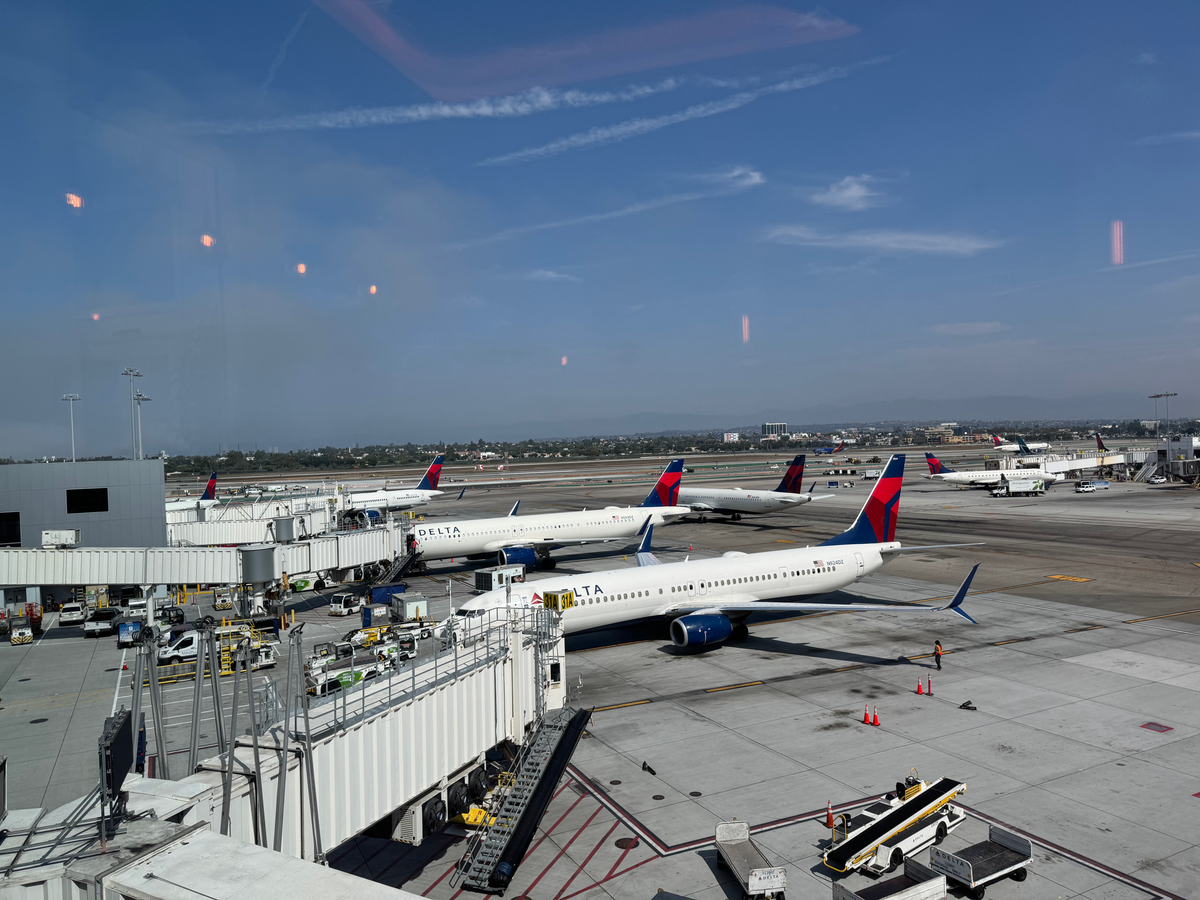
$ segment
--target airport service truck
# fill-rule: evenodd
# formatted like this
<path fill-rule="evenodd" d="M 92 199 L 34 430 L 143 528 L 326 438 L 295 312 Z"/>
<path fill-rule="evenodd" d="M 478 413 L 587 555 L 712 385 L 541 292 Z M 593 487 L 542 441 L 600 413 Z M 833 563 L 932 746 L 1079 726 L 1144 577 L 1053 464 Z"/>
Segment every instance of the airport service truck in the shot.
<path fill-rule="evenodd" d="M 990 492 L 993 497 L 1037 496 L 1045 493 L 1045 482 L 1041 479 L 1006 479 Z"/>
<path fill-rule="evenodd" d="M 351 687 L 363 681 L 379 677 L 406 660 L 415 659 L 417 655 L 416 641 L 411 634 L 395 634 L 385 642 L 379 643 L 368 649 L 355 647 L 348 641 L 320 643 L 315 646 L 313 655 L 303 661 L 307 693 L 319 696 Z"/>

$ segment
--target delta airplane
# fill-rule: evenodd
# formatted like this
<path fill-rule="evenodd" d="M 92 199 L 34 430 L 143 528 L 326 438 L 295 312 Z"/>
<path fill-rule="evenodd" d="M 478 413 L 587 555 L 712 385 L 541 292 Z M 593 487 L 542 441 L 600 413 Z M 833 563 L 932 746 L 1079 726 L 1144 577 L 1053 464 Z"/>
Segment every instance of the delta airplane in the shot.
<path fill-rule="evenodd" d="M 690 507 L 676 505 L 684 459 L 678 458 L 669 463 L 644 501 L 637 507 L 607 507 L 598 509 L 517 517 L 518 501 L 506 517 L 417 523 L 410 534 L 410 548 L 420 553 L 423 560 L 495 557 L 500 564 L 522 563 L 531 568 L 538 564 L 553 569 L 556 563 L 549 553 L 561 547 L 632 539 L 645 533 L 650 526 L 667 523 L 692 513 Z"/>
<path fill-rule="evenodd" d="M 993 435 L 992 439 L 995 449 L 1002 452 L 1020 453 L 1024 455 L 1037 451 L 1044 451 L 1049 449 L 1051 444 L 1042 442 L 1027 443 L 1019 435 L 1014 442 L 1007 442 L 998 435 Z"/>
<path fill-rule="evenodd" d="M 371 491 L 348 494 L 345 501 L 347 509 L 368 511 L 401 510 L 425 505 L 436 496 L 445 493 L 437 489 L 444 460 L 444 454 L 438 454 L 430 465 L 416 488 L 408 489 Z"/>
<path fill-rule="evenodd" d="M 208 508 L 218 504 L 216 497 L 216 482 L 217 472 L 211 473 L 204 492 L 198 500 L 179 500 L 166 502 L 166 511 L 176 511 L 199 508 Z"/>
<path fill-rule="evenodd" d="M 815 455 L 832 455 L 843 451 L 846 445 L 845 440 L 841 441 L 837 447 L 814 448 L 813 451 Z"/>
<path fill-rule="evenodd" d="M 796 455 L 780 483 L 774 490 L 745 490 L 738 488 L 701 487 L 697 488 L 682 487 L 679 492 L 678 502 L 701 514 L 700 521 L 707 522 L 707 512 L 729 515 L 733 521 L 740 520 L 742 513 L 765 513 L 793 507 L 817 499 L 823 499 L 832 495 L 801 494 L 805 455 Z"/>
<path fill-rule="evenodd" d="M 547 578 L 481 594 L 468 601 L 435 632 L 440 639 L 468 635 L 471 619 L 508 606 L 542 606 L 560 611 L 565 635 L 653 620 L 670 619 L 670 636 L 676 646 L 693 648 L 747 638 L 746 617 L 756 612 L 856 611 L 861 612 L 924 613 L 949 610 L 972 622 L 976 621 L 960 608 L 978 566 L 972 569 L 949 605 L 935 606 L 802 602 L 797 599 L 838 591 L 874 572 L 897 553 L 933 547 L 904 547 L 894 540 L 905 456 L 894 455 L 851 528 L 815 547 L 753 553 L 731 551 L 718 558 L 660 564 L 648 550 L 650 527 L 638 553 L 638 567 Z"/>
<path fill-rule="evenodd" d="M 998 485 L 1007 477 L 1015 474 L 1012 470 L 956 471 L 946 466 L 932 453 L 926 452 L 925 456 L 930 472 L 922 477 L 931 480 L 957 485 L 963 485 L 971 487 L 993 487 Z M 1018 473 L 1022 477 L 1034 476 L 1048 484 L 1052 484 L 1062 480 L 1065 476 L 1058 475 L 1039 469 L 1032 470 L 1027 468 Z"/>

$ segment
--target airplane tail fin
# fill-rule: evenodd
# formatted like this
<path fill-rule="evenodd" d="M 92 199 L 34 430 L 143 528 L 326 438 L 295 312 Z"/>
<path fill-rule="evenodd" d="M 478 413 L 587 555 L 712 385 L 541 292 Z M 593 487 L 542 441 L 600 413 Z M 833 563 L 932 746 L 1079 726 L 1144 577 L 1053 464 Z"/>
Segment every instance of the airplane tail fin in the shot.
<path fill-rule="evenodd" d="M 944 465 L 933 453 L 927 452 L 925 454 L 927 464 L 931 475 L 951 473 L 955 471 Z"/>
<path fill-rule="evenodd" d="M 968 591 L 979 564 L 976 564 L 971 570 L 966 577 L 956 593 L 950 604 L 939 609 L 951 611 L 962 617 L 973 624 L 979 623 L 963 610 L 961 609 L 961 605 Z"/>
<path fill-rule="evenodd" d="M 794 457 L 787 471 L 775 492 L 799 494 L 801 490 L 805 459 L 805 455 L 801 454 Z"/>
<path fill-rule="evenodd" d="M 444 459 L 444 454 L 438 454 L 434 459 L 427 470 L 417 487 L 418 490 L 426 490 L 437 491 Z"/>
<path fill-rule="evenodd" d="M 215 500 L 216 488 L 216 472 L 212 472 L 209 479 L 205 490 L 200 500 Z"/>
<path fill-rule="evenodd" d="M 835 453 L 839 453 L 845 449 L 846 443 L 843 439 L 839 444 L 832 452 Z"/>
<path fill-rule="evenodd" d="M 639 507 L 658 507 L 675 506 L 677 502 L 684 462 L 683 457 L 672 460 L 663 471 L 653 488 Z"/>
<path fill-rule="evenodd" d="M 1027 456 L 1032 454 L 1022 437 L 1018 435 L 1015 439 L 1019 449 L 1019 456 Z"/>
<path fill-rule="evenodd" d="M 861 544 L 885 543 L 894 541 L 905 462 L 905 454 L 896 454 L 891 457 L 853 525 L 841 534 L 825 541 L 820 545 Z"/>
<path fill-rule="evenodd" d="M 999 447 L 1003 442 L 1002 438 L 998 435 L 994 434 L 992 437 L 994 447 Z"/>
<path fill-rule="evenodd" d="M 1098 431 L 1095 433 L 1095 437 L 1097 444 L 1097 449 L 1102 452 L 1109 452 L 1103 441 L 1099 432 Z"/>

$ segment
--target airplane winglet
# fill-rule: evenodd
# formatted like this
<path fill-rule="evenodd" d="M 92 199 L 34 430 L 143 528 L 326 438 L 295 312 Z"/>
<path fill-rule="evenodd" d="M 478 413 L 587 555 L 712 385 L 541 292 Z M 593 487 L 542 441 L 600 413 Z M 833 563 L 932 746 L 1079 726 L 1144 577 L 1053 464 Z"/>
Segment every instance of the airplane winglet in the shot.
<path fill-rule="evenodd" d="M 651 544 L 653 532 L 653 526 L 651 522 L 652 517 L 648 516 L 643 528 L 644 532 L 636 554 L 637 563 L 639 567 L 654 565 L 659 565 L 660 562 L 651 551 Z"/>
<path fill-rule="evenodd" d="M 510 517 L 516 516 L 521 501 L 518 499 L 514 504 L 507 515 Z"/>
<path fill-rule="evenodd" d="M 460 495 L 455 499 L 460 500 L 461 500 L 465 494 L 466 487 L 464 486 L 460 492 Z"/>
<path fill-rule="evenodd" d="M 943 610 L 948 610 L 957 614 L 973 624 L 979 623 L 967 613 L 961 609 L 961 605 L 968 591 L 974 576 L 980 564 L 976 564 L 971 570 L 963 581 L 950 604 L 940 609 Z"/>

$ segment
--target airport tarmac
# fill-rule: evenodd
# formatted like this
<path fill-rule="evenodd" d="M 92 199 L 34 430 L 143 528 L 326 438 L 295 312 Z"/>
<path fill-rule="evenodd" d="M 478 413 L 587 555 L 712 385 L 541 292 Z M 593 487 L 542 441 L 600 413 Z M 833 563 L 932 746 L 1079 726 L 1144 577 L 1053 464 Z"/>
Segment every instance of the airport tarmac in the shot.
<path fill-rule="evenodd" d="M 582 705 L 614 708 L 599 711 L 516 884 L 528 896 L 645 896 L 735 897 L 713 867 L 712 824 L 724 815 L 752 821 L 769 856 L 789 866 L 789 897 L 830 896 L 819 858 L 825 802 L 847 806 L 888 789 L 913 766 L 926 778 L 966 778 L 972 818 L 946 842 L 949 850 L 982 837 L 990 817 L 1041 840 L 1030 881 L 988 889 L 995 897 L 1154 897 L 1129 879 L 1156 886 L 1162 896 L 1200 896 L 1196 795 L 1200 790 L 1200 651 L 1195 534 L 1200 495 L 1188 487 L 1116 484 L 1108 491 L 1082 496 L 1061 485 L 1040 498 L 1002 499 L 922 481 L 923 458 L 910 454 L 897 535 L 906 545 L 984 541 L 984 545 L 904 554 L 842 596 L 908 600 L 946 596 L 974 562 L 982 563 L 967 607 L 981 623 L 842 614 L 757 623 L 749 641 L 698 655 L 676 655 L 662 627 L 573 638 L 566 668 Z M 111 638 L 90 641 L 54 626 L 30 648 L 0 646 L 0 753 L 9 756 L 11 807 L 50 805 L 76 798 L 95 784 L 95 737 L 121 691 L 120 652 Z M 656 528 L 655 553 L 665 561 L 817 543 L 849 525 L 871 487 L 860 482 L 791 513 Z M 462 849 L 437 838 L 411 852 L 362 840 L 334 855 L 338 865 L 435 897 L 452 897 L 448 869 Z M 606 484 L 522 488 L 521 514 L 640 502 L 645 489 Z M 505 515 L 518 493 L 503 489 L 471 491 L 461 500 L 443 499 L 419 511 L 429 517 Z M 466 599 L 475 564 L 432 563 L 427 574 L 406 578 L 412 591 Z M 633 565 L 631 548 L 558 552 L 558 573 Z M 912 693 L 935 637 L 949 650 L 932 699 Z M 350 624 L 324 616 L 325 598 L 306 595 L 297 604 L 297 619 L 338 637 Z M 879 707 L 881 727 L 860 726 L 864 703 Z M 738 486 L 772 488 L 780 476 L 766 472 Z M 964 698 L 975 701 L 976 712 L 957 709 Z"/>

